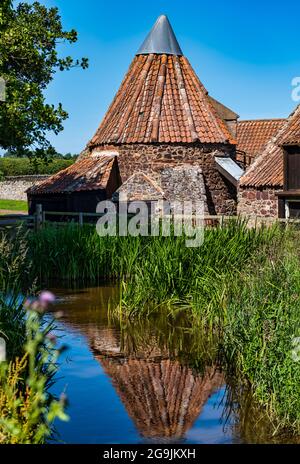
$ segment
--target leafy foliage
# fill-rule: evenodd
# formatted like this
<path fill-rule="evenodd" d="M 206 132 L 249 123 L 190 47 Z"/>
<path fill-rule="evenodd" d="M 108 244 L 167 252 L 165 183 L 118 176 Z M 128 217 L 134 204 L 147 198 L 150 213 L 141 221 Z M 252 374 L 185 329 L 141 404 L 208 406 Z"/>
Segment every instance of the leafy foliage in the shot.
<path fill-rule="evenodd" d="M 23 228 L 14 233 L 6 234 L 1 231 L 0 244 L 0 337 L 6 341 L 6 354 L 7 362 L 0 362 L 0 444 L 44 443 L 53 431 L 53 421 L 57 418 L 66 420 L 64 395 L 59 401 L 49 394 L 49 388 L 53 382 L 53 378 L 57 370 L 57 361 L 60 351 L 55 345 L 55 340 L 50 335 L 54 327 L 53 322 L 45 322 L 43 312 L 46 308 L 46 300 L 49 296 L 48 292 L 43 292 L 38 299 L 32 301 L 27 300 L 22 291 L 22 284 L 26 287 L 27 293 L 33 292 L 33 288 L 29 288 L 30 262 L 28 258 L 28 250 Z"/>
<path fill-rule="evenodd" d="M 46 163 L 42 161 L 37 161 L 33 162 L 27 158 L 0 158 L 0 170 L 3 174 L 4 177 L 11 176 L 33 175 L 36 174 L 53 174 L 58 172 L 63 169 L 64 169 L 73 164 L 74 160 L 60 159 L 52 159 L 50 162 Z"/>
<path fill-rule="evenodd" d="M 25 353 L 22 358 L 17 358 L 9 363 L 0 363 L 0 444 L 38 444 L 43 443 L 52 435 L 52 424 L 55 419 L 68 420 L 65 410 L 65 399 L 63 395 L 60 400 L 54 399 L 48 392 L 49 382 L 57 371 L 56 362 L 60 351 L 55 349 L 52 343 L 47 337 L 52 326 L 47 324 L 43 329 L 41 316 L 38 312 L 30 311 L 26 321 L 26 328 L 27 338 L 25 346 Z"/>
<path fill-rule="evenodd" d="M 81 66 L 84 70 L 88 65 L 87 59 L 75 60 L 71 56 L 59 57 L 57 45 L 65 42 L 74 43 L 78 40 L 76 30 L 64 31 L 57 8 L 47 8 L 37 1 L 32 4 L 21 2 L 14 8 L 11 0 L 2 0 L 0 8 L 0 75 L 6 82 L 6 101 L 0 104 L 0 146 L 11 151 L 32 154 L 32 148 L 35 147 L 34 156 L 39 157 L 50 157 L 54 155 L 55 151 L 48 141 L 46 135 L 49 130 L 57 134 L 63 129 L 63 121 L 69 116 L 60 103 L 57 107 L 45 102 L 44 91 L 52 80 L 57 70 L 68 70 L 75 66 Z"/>

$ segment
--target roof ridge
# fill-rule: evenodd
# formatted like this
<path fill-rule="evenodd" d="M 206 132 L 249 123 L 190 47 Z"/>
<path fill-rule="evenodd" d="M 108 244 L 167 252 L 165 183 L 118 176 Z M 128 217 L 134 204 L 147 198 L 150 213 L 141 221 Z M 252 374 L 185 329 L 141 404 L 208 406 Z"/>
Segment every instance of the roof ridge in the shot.
<path fill-rule="evenodd" d="M 258 155 L 254 161 L 250 166 L 245 172 L 243 176 L 240 179 L 240 185 L 243 186 L 247 186 L 252 184 L 248 181 L 246 181 L 244 185 L 243 180 L 243 179 L 247 179 L 248 175 L 252 173 L 255 169 L 261 162 L 264 158 L 268 156 L 270 151 L 280 147 L 275 143 L 280 139 L 280 137 L 284 132 L 288 126 L 290 122 L 292 116 L 288 116 L 290 117 L 285 120 L 285 123 L 278 131 L 275 136 L 273 136 L 265 146 L 265 147 L 261 154 Z M 261 168 L 259 172 L 260 172 L 262 168 Z"/>
<path fill-rule="evenodd" d="M 258 119 L 246 119 L 238 120 L 238 125 L 239 123 L 248 122 L 259 122 L 266 121 L 264 122 L 273 121 L 284 121 L 288 119 L 289 118 L 260 118 Z"/>
<path fill-rule="evenodd" d="M 182 107 L 185 112 L 187 117 L 187 121 L 190 128 L 191 133 L 193 142 L 197 140 L 198 138 L 194 121 L 190 106 L 189 101 L 186 90 L 186 84 L 185 84 L 183 75 L 179 59 L 177 56 L 175 59 L 175 66 L 174 66 L 176 74 L 176 78 L 178 83 L 179 88 L 179 92 L 180 98 L 183 104 Z"/>
<path fill-rule="evenodd" d="M 288 119 L 288 124 L 283 132 L 282 137 L 279 144 L 281 146 L 286 143 L 289 144 L 289 142 L 293 136 L 291 136 L 295 130 L 295 121 L 297 126 L 297 120 L 298 122 L 298 126 L 299 126 L 300 112 L 300 103 L 294 110 L 291 114 Z M 297 138 L 299 143 L 299 127 L 296 131 L 298 134 Z"/>

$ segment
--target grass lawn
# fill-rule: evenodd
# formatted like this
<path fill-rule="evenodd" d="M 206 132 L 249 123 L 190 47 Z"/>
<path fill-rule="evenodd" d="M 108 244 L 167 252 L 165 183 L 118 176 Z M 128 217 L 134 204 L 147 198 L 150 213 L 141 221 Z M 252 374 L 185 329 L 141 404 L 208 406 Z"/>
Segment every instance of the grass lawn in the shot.
<path fill-rule="evenodd" d="M 6 200 L 0 199 L 0 210 L 14 211 L 23 212 L 27 212 L 28 210 L 27 201 L 15 200 Z"/>

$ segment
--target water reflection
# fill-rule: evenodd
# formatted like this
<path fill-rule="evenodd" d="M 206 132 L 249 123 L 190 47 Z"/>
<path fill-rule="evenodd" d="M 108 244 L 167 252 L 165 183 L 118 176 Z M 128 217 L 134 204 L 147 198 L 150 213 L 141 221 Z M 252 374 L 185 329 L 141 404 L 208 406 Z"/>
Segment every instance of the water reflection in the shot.
<path fill-rule="evenodd" d="M 210 368 L 203 376 L 194 374 L 192 369 L 182 365 L 178 362 L 167 359 L 154 360 L 95 355 L 108 375 L 111 379 L 113 384 L 128 413 L 141 435 L 146 438 L 162 438 L 181 439 L 192 426 L 199 415 L 203 406 L 214 391 L 222 385 L 222 375 Z"/>
<path fill-rule="evenodd" d="M 249 442 L 267 442 L 268 427 L 261 418 L 260 427 L 256 428 L 255 414 L 250 413 L 250 421 L 246 417 L 253 409 L 247 398 L 247 407 L 241 407 L 246 395 L 236 394 L 237 388 L 229 388 L 220 369 L 218 340 L 203 335 L 200 330 L 188 326 L 183 313 L 179 313 L 172 320 L 162 313 L 151 320 L 132 323 L 126 323 L 109 317 L 107 309 L 109 304 L 113 307 L 118 302 L 119 292 L 116 287 L 105 287 L 77 290 L 53 290 L 61 298 L 55 309 L 63 310 L 64 315 L 59 327 L 65 335 L 65 340 L 71 347 L 59 373 L 65 377 L 55 386 L 60 390 L 63 384 L 68 384 L 67 392 L 70 398 L 70 410 L 71 420 L 69 424 L 58 424 L 61 440 L 71 443 L 137 443 L 143 441 L 201 443 Z"/>

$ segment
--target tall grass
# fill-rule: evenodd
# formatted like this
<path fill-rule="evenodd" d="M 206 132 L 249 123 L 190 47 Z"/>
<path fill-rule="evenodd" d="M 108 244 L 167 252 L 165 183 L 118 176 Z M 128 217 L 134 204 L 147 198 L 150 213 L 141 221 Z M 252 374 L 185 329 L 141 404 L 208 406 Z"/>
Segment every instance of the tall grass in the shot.
<path fill-rule="evenodd" d="M 49 394 L 48 389 L 52 382 L 57 368 L 56 363 L 58 352 L 48 336 L 53 327 L 52 323 L 45 324 L 42 316 L 39 312 L 26 310 L 24 304 L 28 294 L 32 293 L 34 282 L 30 280 L 31 272 L 31 262 L 28 255 L 28 244 L 22 228 L 10 235 L 3 233 L 0 237 L 0 337 L 6 341 L 6 362 L 1 359 L 0 366 L 0 444 L 23 443 L 44 443 L 46 439 L 50 437 L 53 431 L 53 422 L 57 416 L 65 421 L 64 401 L 58 401 Z"/>
<path fill-rule="evenodd" d="M 268 228 L 248 229 L 244 223 L 231 222 L 225 227 L 206 230 L 203 246 L 196 248 L 185 248 L 185 237 L 99 237 L 94 227 L 86 226 L 81 228 L 75 225 L 64 227 L 49 226 L 37 233 L 28 236 L 29 251 L 28 258 L 32 263 L 32 275 L 38 275 L 41 282 L 47 282 L 56 277 L 59 281 L 97 284 L 100 280 L 110 278 L 122 280 L 122 288 L 118 313 L 124 318 L 144 318 L 163 307 L 168 307 L 169 313 L 185 309 L 190 318 L 192 325 L 219 337 L 226 371 L 236 377 L 241 385 L 245 382 L 250 383 L 255 401 L 267 412 L 274 431 L 288 429 L 300 433 L 300 363 L 292 354 L 295 341 L 300 335 L 300 299 L 299 232 L 291 228 L 285 229 L 275 225 Z"/>
<path fill-rule="evenodd" d="M 226 307 L 227 315 L 226 322 L 223 326 L 223 345 L 227 360 L 227 364 L 233 367 L 236 374 L 241 375 L 249 381 L 252 387 L 254 397 L 266 410 L 274 426 L 274 430 L 279 429 L 291 428 L 300 433 L 300 358 L 293 354 L 295 340 L 300 336 L 300 282 L 299 247 L 297 250 L 298 232 L 295 236 L 285 236 L 280 246 L 269 250 L 262 255 L 260 263 L 249 265 L 239 279 L 232 283 Z"/>
<path fill-rule="evenodd" d="M 137 257 L 141 255 L 145 246 L 143 238 L 123 237 L 99 237 L 94 226 L 86 225 L 82 227 L 71 224 L 64 227 L 47 226 L 38 233 L 33 233 L 29 236 L 28 241 L 30 252 L 30 259 L 33 265 L 32 274 L 39 277 L 40 282 L 52 282 L 56 279 L 70 283 L 74 282 L 81 283 L 92 283 L 96 284 L 103 279 L 119 278 L 131 272 Z"/>
<path fill-rule="evenodd" d="M 281 232 L 278 228 L 254 230 L 247 228 L 245 224 L 231 222 L 227 227 L 211 229 L 206 231 L 203 245 L 198 248 L 185 248 L 185 237 L 166 239 L 162 236 L 149 243 L 148 252 L 141 257 L 133 272 L 123 285 L 122 302 L 123 308 L 128 314 L 138 316 L 142 315 L 144 310 L 148 311 L 154 309 L 163 304 L 173 305 L 178 304 L 196 309 L 198 314 L 201 308 L 201 318 L 203 322 L 213 323 L 214 314 L 211 310 L 211 306 L 222 301 L 224 282 L 230 282 L 235 274 L 244 267 L 247 262 L 251 260 L 252 256 L 271 241 L 281 236 Z"/>
<path fill-rule="evenodd" d="M 0 237 L 0 336 L 5 339 L 7 347 L 7 354 L 11 359 L 15 356 L 20 354 L 25 338 L 25 313 L 23 305 L 25 295 L 22 297 L 22 286 L 28 284 L 30 269 L 27 244 L 24 238 L 24 231 L 20 228 L 14 236 L 7 236 L 4 232 Z"/>
<path fill-rule="evenodd" d="M 229 267 L 238 266 L 246 260 L 263 241 L 267 243 L 274 234 L 274 229 L 262 229 L 258 232 L 247 228 L 243 223 L 232 222 L 226 227 L 206 230 L 204 244 L 198 248 L 187 248 L 185 244 L 186 238 L 182 236 L 178 237 L 99 237 L 94 226 L 87 225 L 80 227 L 74 223 L 63 227 L 48 225 L 37 233 L 29 234 L 29 243 L 30 257 L 33 267 L 33 275 L 39 276 L 40 281 L 52 280 L 56 278 L 70 283 L 74 281 L 85 283 L 97 283 L 102 279 L 113 278 L 124 279 L 128 283 L 132 277 L 135 281 L 140 278 L 144 286 L 147 279 L 152 282 L 151 287 L 156 288 L 153 296 L 159 302 L 173 294 L 177 298 L 189 288 L 193 275 L 203 276 L 218 269 L 218 273 Z"/>

